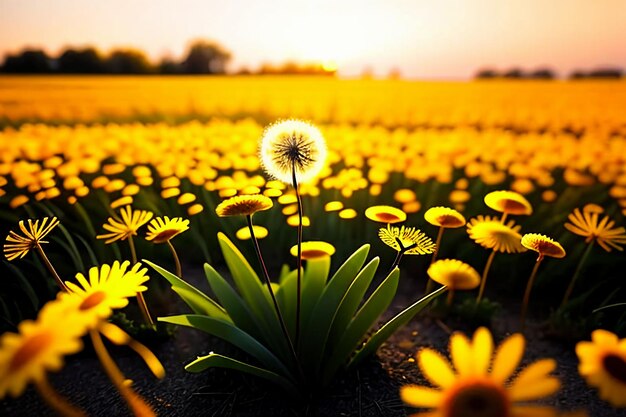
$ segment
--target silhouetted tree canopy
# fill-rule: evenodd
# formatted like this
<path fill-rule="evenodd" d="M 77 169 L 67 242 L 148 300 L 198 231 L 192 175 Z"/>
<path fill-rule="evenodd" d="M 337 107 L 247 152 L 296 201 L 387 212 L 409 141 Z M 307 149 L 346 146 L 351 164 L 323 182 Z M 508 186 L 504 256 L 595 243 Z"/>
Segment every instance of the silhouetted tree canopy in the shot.
<path fill-rule="evenodd" d="M 44 51 L 39 49 L 26 49 L 15 55 L 8 55 L 5 59 L 4 63 L 2 67 L 3 72 L 10 73 L 50 73 L 53 69 L 52 61 Z"/>
<path fill-rule="evenodd" d="M 153 72 L 155 71 L 143 52 L 138 50 L 130 49 L 120 49 L 112 52 L 106 61 L 106 66 L 109 72 L 115 74 L 145 74 Z"/>
<path fill-rule="evenodd" d="M 231 53 L 223 48 L 215 42 L 203 40 L 198 40 L 193 42 L 190 46 L 186 57 L 182 63 L 183 72 L 190 74 L 221 74 L 225 73 L 225 67 L 231 57 Z"/>
<path fill-rule="evenodd" d="M 528 74 L 528 77 L 534 79 L 539 79 L 550 80 L 556 78 L 554 73 L 551 69 L 547 68 L 540 68 L 533 71 Z"/>
<path fill-rule="evenodd" d="M 475 78 L 480 79 L 492 79 L 498 77 L 499 75 L 497 71 L 493 69 L 487 68 L 485 68 L 480 70 L 476 73 Z"/>
<path fill-rule="evenodd" d="M 73 49 L 68 49 L 64 51 L 58 59 L 58 72 L 63 73 L 73 73 L 77 74 L 82 73 L 93 74 L 100 73 L 104 73 L 106 70 L 105 62 L 98 52 L 93 48 L 86 48 L 81 50 Z"/>

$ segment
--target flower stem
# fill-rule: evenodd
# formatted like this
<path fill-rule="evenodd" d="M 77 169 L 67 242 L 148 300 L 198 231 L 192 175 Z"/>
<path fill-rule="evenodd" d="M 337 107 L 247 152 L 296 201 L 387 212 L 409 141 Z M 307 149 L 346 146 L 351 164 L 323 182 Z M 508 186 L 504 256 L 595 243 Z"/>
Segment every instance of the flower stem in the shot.
<path fill-rule="evenodd" d="M 507 212 L 503 212 L 503 214 L 501 218 L 501 223 L 504 224 L 507 218 L 508 214 Z"/>
<path fill-rule="evenodd" d="M 181 278 L 182 278 L 182 269 L 180 261 L 176 251 L 173 245 L 170 240 L 167 240 L 167 243 L 173 256 L 175 263 L 176 275 Z"/>
<path fill-rule="evenodd" d="M 36 248 L 39 254 L 47 268 L 54 278 L 57 284 L 62 291 L 68 292 L 68 288 L 63 282 L 53 266 L 46 255 L 43 249 L 39 243 L 37 243 Z"/>
<path fill-rule="evenodd" d="M 63 416 L 72 417 L 86 417 L 87 415 L 83 410 L 70 403 L 52 387 L 45 376 L 40 380 L 35 382 L 35 386 L 41 398 L 54 410 Z"/>
<path fill-rule="evenodd" d="M 440 244 L 442 239 L 444 228 L 443 226 L 440 226 L 437 237 L 435 245 L 435 249 L 433 255 L 431 259 L 430 265 L 431 265 L 436 261 L 439 251 Z M 434 281 L 429 277 L 428 278 L 425 294 L 429 294 L 433 289 Z"/>
<path fill-rule="evenodd" d="M 453 288 L 450 288 L 447 296 L 446 303 L 447 307 L 450 307 L 452 304 L 454 296 L 454 292 L 455 292 Z"/>
<path fill-rule="evenodd" d="M 147 417 L 156 415 L 150 406 L 137 394 L 133 390 L 125 381 L 125 377 L 119 369 L 109 354 L 98 331 L 92 329 L 89 334 L 93 344 L 94 349 L 105 372 L 114 385 L 126 401 L 130 409 L 136 416 Z"/>
<path fill-rule="evenodd" d="M 302 230 L 303 212 L 302 201 L 297 182 L 295 162 L 292 162 L 292 180 L 297 200 L 298 208 L 298 218 L 299 220 L 297 228 L 297 292 L 296 315 L 296 320 L 295 343 L 297 347 L 299 345 L 300 325 L 301 296 L 302 262 Z"/>
<path fill-rule="evenodd" d="M 540 254 L 536 261 L 535 265 L 532 271 L 527 284 L 524 296 L 521 315 L 521 328 L 523 333 L 525 327 L 525 323 L 527 311 L 530 295 L 535 278 L 538 270 L 541 263 L 544 258 L 544 256 Z"/>
<path fill-rule="evenodd" d="M 480 287 L 478 295 L 476 299 L 476 304 L 479 304 L 482 299 L 483 296 L 487 278 L 489 270 L 495 257 L 496 251 L 492 250 L 491 254 L 489 256 L 486 264 L 482 274 Z"/>
<path fill-rule="evenodd" d="M 271 285 L 271 281 L 264 261 L 262 255 L 258 241 L 255 235 L 251 215 L 247 215 L 246 218 L 254 246 L 263 274 L 266 283 L 274 305 L 275 310 L 279 319 L 282 331 L 288 343 L 293 357 L 297 364 L 298 360 L 297 355 L 287 329 L 282 315 L 273 290 Z"/>
<path fill-rule="evenodd" d="M 154 322 L 149 312 L 146 301 L 141 292 L 136 292 L 136 298 L 145 322 L 153 328 L 155 328 Z M 130 245 L 132 263 L 133 265 L 137 263 L 137 258 L 134 244 L 132 236 L 128 236 L 129 247 Z"/>
<path fill-rule="evenodd" d="M 588 244 L 578 264 L 574 274 L 566 291 L 563 299 L 559 308 L 562 309 L 567 303 L 575 286 L 575 284 L 581 273 L 584 265 L 591 252 L 593 245 L 594 241 L 592 239 Z"/>

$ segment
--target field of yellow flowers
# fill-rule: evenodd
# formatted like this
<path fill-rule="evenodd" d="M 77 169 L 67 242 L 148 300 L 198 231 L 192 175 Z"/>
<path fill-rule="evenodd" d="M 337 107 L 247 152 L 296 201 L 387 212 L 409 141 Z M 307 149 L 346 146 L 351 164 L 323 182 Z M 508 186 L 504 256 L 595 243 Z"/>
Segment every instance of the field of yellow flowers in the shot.
<path fill-rule="evenodd" d="M 521 331 L 527 320 L 564 340 L 579 341 L 600 327 L 622 335 L 626 330 L 626 289 L 623 285 L 626 200 L 626 82 L 422 82 L 290 77 L 0 77 L 0 231 L 7 236 L 2 267 L 5 284 L 0 292 L 0 330 L 15 330 L 21 320 L 35 318 L 43 305 L 58 292 L 81 293 L 109 273 L 108 265 L 136 286 L 110 308 L 122 308 L 136 295 L 128 316 L 154 325 L 152 317 L 169 313 L 169 285 L 195 311 L 206 295 L 189 288 L 182 277 L 196 273 L 204 261 L 214 265 L 212 291 L 225 265 L 231 270 L 238 255 L 254 265 L 258 256 L 288 346 L 282 346 L 285 364 L 306 354 L 307 349 L 297 345 L 300 329 L 300 298 L 295 323 L 282 319 L 280 311 L 291 311 L 286 291 L 300 292 L 300 262 L 333 255 L 332 271 L 367 242 L 389 274 L 379 288 L 399 277 L 410 282 L 411 291 L 430 293 L 434 285 L 443 284 L 449 295 L 434 303 L 433 317 L 459 317 L 477 325 L 490 324 L 499 305 L 514 300 L 514 314 L 521 313 Z M 272 172 L 258 141 L 269 133 L 268 125 L 280 119 L 304 119 L 316 125 L 327 147 L 314 177 L 296 184 L 296 162 L 306 165 L 317 157 L 313 153 L 291 154 L 285 178 Z M 63 336 L 72 339 L 89 333 L 98 355 L 102 355 L 100 335 L 137 349 L 155 375 L 162 377 L 163 368 L 154 355 L 115 325 L 95 320 L 76 324 L 84 333 Z M 424 401 L 424 387 L 411 386 L 402 390 L 402 400 L 413 407 L 432 407 L 435 402 Z M 145 405 L 119 378 L 113 381 L 138 416 Z M 143 258 L 177 273 L 153 272 L 145 299 L 146 271 L 136 265 Z M 465 367 L 457 357 L 470 342 L 452 338 L 454 366 Z M 556 390 L 549 365 L 542 374 L 546 395 Z M 521 358 L 524 342 L 513 337 L 505 342 Z M 511 396 L 533 399 L 518 383 L 511 386 Z M 484 327 L 473 336 L 476 346 L 491 339 Z M 40 313 L 51 324 L 60 313 L 51 306 Z M 422 350 L 417 361 L 436 361 L 438 352 Z M 626 376 L 609 367 L 607 371 L 626 387 Z M 492 371 L 510 377 L 514 369 L 496 365 Z M 113 321 L 127 330 L 132 327 L 126 316 Z M 225 314 L 219 305 L 208 308 L 207 316 Z M 334 362 L 330 354 L 329 377 L 343 364 Z M 162 321 L 195 327 L 181 319 L 169 318 Z M 615 405 L 618 397 L 603 393 L 603 398 Z M 86 297 L 78 309 L 96 302 Z M 313 308 L 303 299 L 303 315 Z M 295 374 L 309 372 L 292 364 Z M 78 284 L 66 280 L 79 273 Z M 614 338 L 608 331 L 596 338 Z M 67 415 L 72 405 L 60 405 Z M 462 368 L 453 377 L 463 380 Z M 281 279 L 270 284 L 270 275 Z"/>

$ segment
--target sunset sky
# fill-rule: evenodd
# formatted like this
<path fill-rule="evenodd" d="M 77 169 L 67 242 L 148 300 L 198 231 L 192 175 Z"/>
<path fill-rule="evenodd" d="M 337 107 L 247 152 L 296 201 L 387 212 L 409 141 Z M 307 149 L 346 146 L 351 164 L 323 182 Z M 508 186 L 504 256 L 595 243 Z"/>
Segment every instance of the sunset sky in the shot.
<path fill-rule="evenodd" d="M 54 54 L 65 46 L 93 45 L 104 51 L 117 46 L 130 46 L 144 49 L 155 60 L 165 55 L 179 59 L 190 39 L 206 38 L 218 41 L 233 53 L 232 71 L 244 66 L 254 68 L 263 62 L 281 63 L 289 59 L 304 61 L 334 61 L 338 66 L 342 76 L 360 75 L 367 66 L 378 75 L 385 75 L 395 66 L 406 77 L 435 78 L 468 78 L 479 68 L 485 66 L 506 69 L 516 65 L 530 69 L 547 65 L 564 75 L 575 68 L 590 68 L 609 65 L 626 67 L 626 0 L 274 0 L 113 0 L 101 1 L 67 0 L 0 0 L 0 56 L 26 46 L 41 47 Z"/>

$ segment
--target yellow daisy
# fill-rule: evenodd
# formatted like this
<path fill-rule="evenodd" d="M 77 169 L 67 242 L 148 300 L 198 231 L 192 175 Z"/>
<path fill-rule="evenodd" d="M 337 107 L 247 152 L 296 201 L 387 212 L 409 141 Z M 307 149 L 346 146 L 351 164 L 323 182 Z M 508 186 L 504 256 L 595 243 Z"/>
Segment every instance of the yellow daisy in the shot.
<path fill-rule="evenodd" d="M 93 267 L 89 270 L 88 279 L 81 273 L 76 274 L 77 284 L 69 281 L 65 282 L 70 292 L 60 294 L 58 298 L 69 306 L 75 305 L 85 318 L 86 327 L 92 328 L 96 327 L 100 320 L 107 318 L 112 314 L 112 310 L 128 306 L 128 298 L 147 290 L 145 284 L 149 279 L 146 268 L 141 268 L 141 263 L 137 263 L 129 270 L 130 262 L 125 260 L 122 264 L 116 261 L 111 266 L 106 264 L 97 267 Z"/>
<path fill-rule="evenodd" d="M 429 209 L 423 214 L 426 221 L 433 225 L 445 228 L 456 228 L 464 226 L 466 224 L 466 220 L 464 216 L 456 210 L 446 207 L 441 206 L 437 207 L 433 207 Z"/>
<path fill-rule="evenodd" d="M 495 191 L 487 194 L 484 198 L 485 204 L 489 207 L 497 211 L 504 213 L 503 220 L 508 214 L 519 215 L 530 215 L 533 211 L 532 207 L 525 197 L 518 193 L 513 191 Z"/>
<path fill-rule="evenodd" d="M 306 242 L 302 242 L 302 251 L 301 255 L 303 260 L 309 260 L 323 257 L 327 257 L 332 256 L 335 252 L 335 247 L 329 243 L 321 241 L 308 241 Z M 298 255 L 298 245 L 294 245 L 290 250 L 291 255 L 297 257 Z"/>
<path fill-rule="evenodd" d="M 608 331 L 599 329 L 592 332 L 592 341 L 580 341 L 576 347 L 576 352 L 580 362 L 578 370 L 580 375 L 584 377 L 589 385 L 598 389 L 600 397 L 615 407 L 626 407 L 626 338 L 621 340 L 614 334 Z"/>
<path fill-rule="evenodd" d="M 36 321 L 26 320 L 19 324 L 17 333 L 6 332 L 0 338 L 0 399 L 8 395 L 16 397 L 22 394 L 26 386 L 32 382 L 37 384 L 45 382 L 47 371 L 58 371 L 63 365 L 63 356 L 79 352 L 83 348 L 81 337 L 84 333 L 81 323 L 81 317 L 65 315 L 65 307 L 60 301 L 53 301 L 48 303 L 43 307 Z"/>
<path fill-rule="evenodd" d="M 459 260 L 453 259 L 443 259 L 435 262 L 428 268 L 427 272 L 432 280 L 453 289 L 466 290 L 470 290 L 476 288 L 480 282 L 480 277 L 477 271 L 469 265 Z"/>
<path fill-rule="evenodd" d="M 250 216 L 256 212 L 270 209 L 273 205 L 272 200 L 264 195 L 257 194 L 255 195 L 242 195 L 233 197 L 223 201 L 216 207 L 215 211 L 219 217 L 234 216 Z"/>
<path fill-rule="evenodd" d="M 391 206 L 383 205 L 379 205 L 375 206 L 371 206 L 365 210 L 365 216 L 369 219 L 373 221 L 383 223 L 392 224 L 405 221 L 407 217 L 406 213 L 399 209 Z"/>
<path fill-rule="evenodd" d="M 456 333 L 450 337 L 450 352 L 452 363 L 435 350 L 428 348 L 421 349 L 417 355 L 417 362 L 422 373 L 434 388 L 412 385 L 403 386 L 400 391 L 401 398 L 408 406 L 431 409 L 426 415 L 430 417 L 525 417 L 541 415 L 539 411 L 545 412 L 545 407 L 535 407 L 519 403 L 540 399 L 553 394 L 560 388 L 560 381 L 550 373 L 556 368 L 556 362 L 552 359 L 543 359 L 532 363 L 517 373 L 516 372 L 524 353 L 525 339 L 521 334 L 515 334 L 504 340 L 494 352 L 493 340 L 489 330 L 480 327 L 474 334 L 472 342 L 464 334 Z"/>
<path fill-rule="evenodd" d="M 379 229 L 379 237 L 384 243 L 397 251 L 409 255 L 421 255 L 430 254 L 435 251 L 435 243 L 424 233 L 413 227 L 407 227 L 403 226 L 399 227 L 391 226 L 388 224 L 386 228 Z"/>
<path fill-rule="evenodd" d="M 265 131 L 261 141 L 260 154 L 262 165 L 269 175 L 281 181 L 291 184 L 296 180 L 300 183 L 308 182 L 318 175 L 324 166 L 327 155 L 327 149 L 325 141 L 319 129 L 309 123 L 298 120 L 286 120 L 271 125 Z"/>
<path fill-rule="evenodd" d="M 41 221 L 29 219 L 27 221 L 28 227 L 25 225 L 23 220 L 19 221 L 19 226 L 24 236 L 22 236 L 11 230 L 6 238 L 6 242 L 4 246 L 4 253 L 7 259 L 11 261 L 15 259 L 24 257 L 31 249 L 36 248 L 42 243 L 47 243 L 49 242 L 41 240 L 59 224 L 59 220 L 55 217 L 50 218 L 44 217 Z"/>
<path fill-rule="evenodd" d="M 163 243 L 168 241 L 179 234 L 189 229 L 189 220 L 176 217 L 171 219 L 167 216 L 159 217 L 152 219 L 148 225 L 148 232 L 145 239 L 154 243 Z"/>
<path fill-rule="evenodd" d="M 530 233 L 523 236 L 520 243 L 526 248 L 538 252 L 540 257 L 548 256 L 550 257 L 561 258 L 565 257 L 566 253 L 562 246 L 559 243 L 548 237 L 540 234 Z"/>
<path fill-rule="evenodd" d="M 596 241 L 605 251 L 610 252 L 612 248 L 622 252 L 622 245 L 626 244 L 626 230 L 623 226 L 614 228 L 615 222 L 605 215 L 600 221 L 597 209 L 590 209 L 586 206 L 582 211 L 577 208 L 568 216 L 569 222 L 564 224 L 565 228 L 574 234 L 585 237 L 587 244 Z"/>
<path fill-rule="evenodd" d="M 483 247 L 499 252 L 514 253 L 524 252 L 526 249 L 522 246 L 521 241 L 522 236 L 519 232 L 521 227 L 511 220 L 504 225 L 498 217 L 482 216 L 480 215 L 475 218 L 470 219 L 470 221 L 467 225 L 467 231 L 470 238 Z"/>
<path fill-rule="evenodd" d="M 103 224 L 104 229 L 110 232 L 102 235 L 98 235 L 96 239 L 106 239 L 104 243 L 108 244 L 120 240 L 125 240 L 133 236 L 137 235 L 137 231 L 140 227 L 149 222 L 153 216 L 152 212 L 141 210 L 134 210 L 129 206 L 125 206 L 120 211 L 121 219 L 109 218 L 107 223 Z"/>
<path fill-rule="evenodd" d="M 248 240 L 252 238 L 251 232 L 249 227 L 245 226 L 236 231 L 236 237 L 241 240 Z M 262 239 L 268 236 L 269 233 L 267 228 L 257 225 L 253 225 L 254 234 L 257 239 Z"/>

